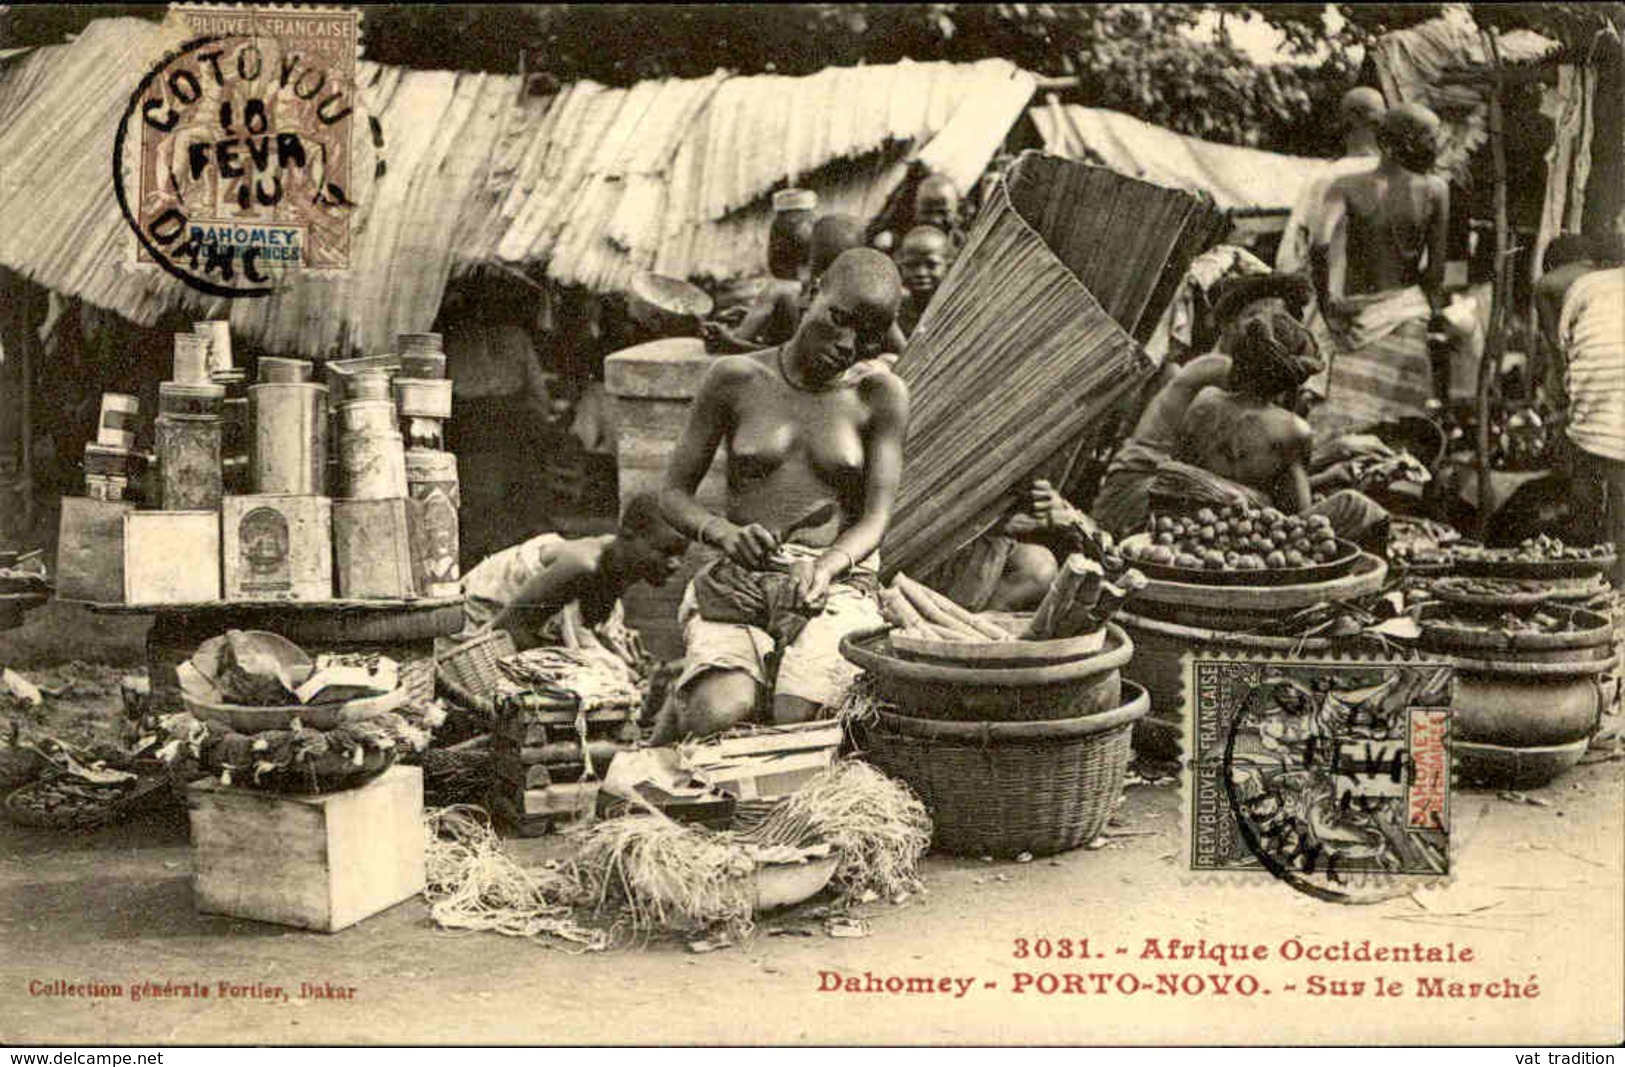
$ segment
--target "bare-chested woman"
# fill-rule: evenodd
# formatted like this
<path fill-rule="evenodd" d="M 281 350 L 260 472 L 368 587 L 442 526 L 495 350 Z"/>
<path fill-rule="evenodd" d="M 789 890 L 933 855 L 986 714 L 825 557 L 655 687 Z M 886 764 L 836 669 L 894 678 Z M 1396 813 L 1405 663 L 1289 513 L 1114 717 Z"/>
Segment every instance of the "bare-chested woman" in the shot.
<path fill-rule="evenodd" d="M 776 641 L 763 627 L 705 618 L 691 587 L 680 610 L 686 645 L 686 666 L 677 686 L 678 696 L 657 728 L 655 743 L 721 732 L 753 715 L 769 692 L 774 722 L 804 721 L 840 695 L 856 673 L 837 650 L 842 635 L 882 623 L 872 593 L 873 556 L 889 524 L 901 474 L 909 395 L 905 384 L 880 362 L 857 363 L 878 351 L 894 322 L 902 290 L 896 269 L 885 256 L 871 249 L 845 251 L 831 264 L 789 343 L 777 348 L 717 360 L 704 379 L 666 473 L 661 505 L 676 529 L 719 549 L 725 558 L 751 574 L 786 570 L 793 581 L 793 600 L 809 617 L 769 673 Z M 719 446 L 727 446 L 727 515 L 711 515 L 693 497 Z M 781 544 L 779 533 L 833 502 L 832 517 Z"/>

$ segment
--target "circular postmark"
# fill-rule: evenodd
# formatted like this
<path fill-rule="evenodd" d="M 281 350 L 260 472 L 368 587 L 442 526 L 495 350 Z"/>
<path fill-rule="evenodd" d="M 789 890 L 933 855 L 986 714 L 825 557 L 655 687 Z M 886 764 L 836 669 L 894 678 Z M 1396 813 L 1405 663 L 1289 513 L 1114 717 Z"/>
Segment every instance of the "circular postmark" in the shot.
<path fill-rule="evenodd" d="M 356 99 L 353 47 L 340 39 L 327 42 L 299 37 L 302 27 L 281 36 L 256 24 L 246 32 L 198 35 L 166 53 L 137 85 L 122 116 L 114 141 L 112 177 L 117 205 L 136 237 L 136 263 L 156 265 L 195 289 L 220 297 L 270 296 L 298 271 L 339 271 L 349 267 L 351 221 L 374 176 L 379 138 L 376 122 L 368 123 Z M 372 138 L 355 134 L 369 125 Z"/>
<path fill-rule="evenodd" d="M 1444 795 L 1443 743 L 1449 698 L 1449 672 L 1430 665 L 1374 666 L 1342 665 L 1284 665 L 1265 673 L 1234 714 L 1224 746 L 1221 777 L 1226 800 L 1238 834 L 1248 851 L 1276 878 L 1317 899 L 1342 903 L 1374 903 L 1411 893 L 1421 884 L 1448 876 L 1448 821 Z M 1432 803 L 1435 783 L 1441 803 Z"/>

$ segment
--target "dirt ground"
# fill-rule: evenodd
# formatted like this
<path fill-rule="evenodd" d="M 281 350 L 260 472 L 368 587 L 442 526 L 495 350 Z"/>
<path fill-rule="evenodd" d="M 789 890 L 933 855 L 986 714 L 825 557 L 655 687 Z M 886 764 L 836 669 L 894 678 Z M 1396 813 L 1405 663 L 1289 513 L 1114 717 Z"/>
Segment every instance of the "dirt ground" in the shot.
<path fill-rule="evenodd" d="M 924 867 L 928 892 L 901 905 L 867 905 L 868 937 L 831 938 L 812 906 L 765 918 L 753 942 L 698 955 L 677 942 L 579 957 L 529 940 L 437 930 L 417 898 L 332 936 L 197 913 L 193 904 L 186 817 L 180 806 L 95 832 L 68 834 L 0 826 L 0 1042 L 9 1044 L 748 1043 L 1356 1043 L 1617 1044 L 1625 1034 L 1625 763 L 1615 758 L 1581 766 L 1550 786 L 1521 795 L 1460 791 L 1454 799 L 1454 881 L 1376 905 L 1324 904 L 1264 877 L 1220 883 L 1194 880 L 1183 870 L 1178 786 L 1131 785 L 1104 847 L 1023 863 L 931 856 Z M 23 720 L 25 736 L 50 728 L 79 741 L 102 735 L 116 716 L 118 668 L 67 664 L 27 671 L 33 681 L 63 690 L 46 714 Z M 1289 960 L 1296 947 L 1338 946 L 1422 944 L 1458 954 L 1455 965 Z M 1265 946 L 1265 960 L 1151 959 L 1146 948 L 1172 940 Z M 131 1001 L 128 987 L 142 981 L 208 986 L 210 998 Z M 1478 983 L 1514 997 L 1429 995 L 1422 978 Z M 55 980 L 123 985 L 119 996 L 40 995 Z M 886 979 L 958 979 L 948 992 L 885 992 Z M 557 852 L 557 839 L 509 842 L 512 855 L 528 864 Z M 117 633 L 84 656 L 119 658 L 139 632 Z M 353 1000 L 300 997 L 300 983 L 355 989 Z M 829 991 L 869 976 L 877 977 L 881 992 Z M 17 654 L 18 631 L 0 637 L 0 663 Z M 290 996 L 253 997 L 255 987 L 282 986 Z M 72 622 L 33 615 L 29 630 Z M 220 999 L 219 983 L 244 987 L 245 995 Z M 1091 960 L 1075 958 L 1086 937 Z"/>

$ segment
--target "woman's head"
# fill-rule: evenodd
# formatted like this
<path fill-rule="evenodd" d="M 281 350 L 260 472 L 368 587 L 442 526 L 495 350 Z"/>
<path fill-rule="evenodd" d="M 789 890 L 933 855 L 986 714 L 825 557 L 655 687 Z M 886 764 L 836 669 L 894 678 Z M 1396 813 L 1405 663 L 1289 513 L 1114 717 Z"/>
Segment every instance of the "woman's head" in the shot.
<path fill-rule="evenodd" d="M 1282 311 L 1263 306 L 1275 301 L 1266 301 L 1245 310 L 1237 324 L 1237 337 L 1230 353 L 1232 360 L 1230 387 L 1232 391 L 1265 400 L 1273 400 L 1295 392 L 1323 366 L 1319 358 L 1317 345 L 1308 329 L 1296 319 Z"/>
<path fill-rule="evenodd" d="M 808 260 L 817 196 L 809 190 L 789 189 L 776 193 L 773 199 L 774 213 L 769 232 L 768 247 L 768 268 L 774 277 L 785 280 L 795 280 Z"/>

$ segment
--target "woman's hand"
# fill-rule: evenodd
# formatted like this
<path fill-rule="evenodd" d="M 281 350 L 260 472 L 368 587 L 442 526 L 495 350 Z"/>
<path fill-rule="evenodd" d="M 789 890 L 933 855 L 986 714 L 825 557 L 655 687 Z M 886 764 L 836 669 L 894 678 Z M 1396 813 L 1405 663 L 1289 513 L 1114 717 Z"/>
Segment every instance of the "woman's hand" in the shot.
<path fill-rule="evenodd" d="M 796 584 L 797 608 L 809 612 L 821 612 L 826 605 L 831 581 L 831 577 L 824 567 L 819 566 L 818 561 L 802 559 L 792 563 L 789 572 Z"/>
<path fill-rule="evenodd" d="M 761 524 L 752 523 L 744 526 L 732 526 L 717 539 L 717 545 L 728 558 L 741 565 L 753 569 L 762 569 L 768 558 L 778 549 L 778 541 L 774 534 Z"/>

